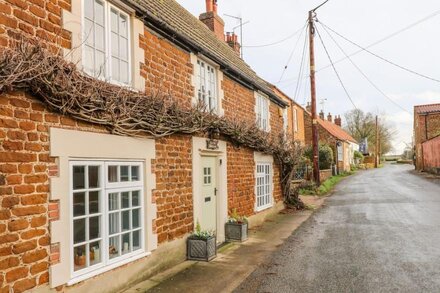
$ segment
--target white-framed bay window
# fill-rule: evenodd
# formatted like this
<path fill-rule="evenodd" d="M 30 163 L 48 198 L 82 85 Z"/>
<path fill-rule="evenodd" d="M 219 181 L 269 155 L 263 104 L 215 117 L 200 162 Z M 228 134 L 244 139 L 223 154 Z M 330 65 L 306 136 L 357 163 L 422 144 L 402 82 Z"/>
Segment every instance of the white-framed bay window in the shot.
<path fill-rule="evenodd" d="M 218 93 L 219 95 L 218 86 L 218 78 L 217 69 L 212 65 L 208 63 L 203 59 L 197 58 L 197 63 L 195 71 L 196 75 L 196 91 L 198 102 L 202 103 L 207 111 L 211 111 L 218 114 L 219 108 L 219 102 Z"/>
<path fill-rule="evenodd" d="M 116 6 L 105 0 L 82 0 L 83 6 L 82 32 L 83 36 L 82 52 L 83 56 L 82 60 L 84 71 L 91 76 L 118 84 L 123 85 L 130 85 L 131 81 L 131 67 L 130 16 Z"/>
<path fill-rule="evenodd" d="M 71 244 L 71 277 L 76 278 L 82 276 L 92 276 L 109 267 L 114 267 L 124 263 L 131 258 L 145 252 L 144 202 L 143 204 L 144 192 L 143 163 L 134 161 L 87 161 L 75 160 L 69 162 L 70 170 L 70 190 L 72 243 Z"/>
<path fill-rule="evenodd" d="M 265 96 L 260 93 L 256 93 L 256 121 L 257 125 L 261 130 L 266 131 L 270 131 L 269 112 L 269 107 L 270 103 L 268 97 Z"/>
<path fill-rule="evenodd" d="M 256 211 L 260 211 L 268 208 L 273 205 L 273 201 L 272 170 L 272 163 L 262 163 L 260 162 L 256 164 Z"/>

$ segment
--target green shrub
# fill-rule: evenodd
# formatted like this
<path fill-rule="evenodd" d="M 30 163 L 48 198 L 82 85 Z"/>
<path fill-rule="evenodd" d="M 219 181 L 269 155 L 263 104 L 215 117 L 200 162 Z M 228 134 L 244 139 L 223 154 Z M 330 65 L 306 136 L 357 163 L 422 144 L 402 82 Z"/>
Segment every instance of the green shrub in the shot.
<path fill-rule="evenodd" d="M 333 151 L 331 147 L 327 144 L 320 144 L 319 147 L 319 166 L 320 170 L 329 169 L 330 169 L 333 163 Z M 313 161 L 313 152 L 312 147 L 309 146 L 305 151 L 305 156 L 311 161 Z"/>
<path fill-rule="evenodd" d="M 362 153 L 358 151 L 354 151 L 354 159 L 358 159 L 360 164 L 361 162 L 362 164 L 364 157 Z"/>

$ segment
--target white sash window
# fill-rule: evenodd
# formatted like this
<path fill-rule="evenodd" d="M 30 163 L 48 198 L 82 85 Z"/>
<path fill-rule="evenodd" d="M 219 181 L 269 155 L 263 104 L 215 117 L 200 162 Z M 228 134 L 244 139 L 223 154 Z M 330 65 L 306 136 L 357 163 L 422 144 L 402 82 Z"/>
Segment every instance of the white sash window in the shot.
<path fill-rule="evenodd" d="M 256 98 L 256 121 L 257 125 L 260 129 L 264 131 L 268 131 L 270 130 L 269 119 L 269 99 L 261 94 L 257 93 Z"/>
<path fill-rule="evenodd" d="M 83 64 L 85 72 L 94 77 L 110 81 L 118 84 L 129 85 L 131 81 L 130 54 L 130 19 L 129 15 L 105 1 L 101 0 L 83 0 L 84 15 L 83 24 L 83 35 L 84 39 L 83 48 Z"/>
<path fill-rule="evenodd" d="M 256 168 L 256 211 L 260 211 L 272 206 L 272 168 L 272 164 L 268 163 L 257 163 Z"/>
<path fill-rule="evenodd" d="M 198 101 L 202 103 L 206 108 L 207 111 L 212 111 L 217 113 L 218 109 L 218 101 L 217 94 L 218 96 L 217 85 L 217 77 L 216 70 L 214 67 L 202 60 L 198 59 L 197 61 L 196 76 L 197 77 L 196 84 L 196 89 Z"/>

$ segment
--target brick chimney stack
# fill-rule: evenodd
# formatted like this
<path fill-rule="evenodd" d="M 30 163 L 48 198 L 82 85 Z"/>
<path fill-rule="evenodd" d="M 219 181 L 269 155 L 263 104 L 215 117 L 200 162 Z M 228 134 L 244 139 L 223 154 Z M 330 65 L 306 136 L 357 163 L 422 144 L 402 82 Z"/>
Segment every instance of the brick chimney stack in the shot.
<path fill-rule="evenodd" d="M 198 19 L 203 22 L 208 28 L 216 34 L 217 38 L 223 41 L 225 40 L 224 31 L 224 26 L 225 24 L 221 17 L 217 14 L 217 0 L 206 0 L 206 12 L 201 14 Z"/>
<path fill-rule="evenodd" d="M 233 31 L 232 33 L 228 32 L 226 34 L 226 41 L 229 46 L 234 49 L 234 51 L 240 54 L 241 46 L 239 42 L 238 41 L 238 37 Z"/>
<path fill-rule="evenodd" d="M 330 112 L 329 114 L 328 112 L 327 119 L 329 122 L 333 122 L 332 116 Z"/>
<path fill-rule="evenodd" d="M 325 115 L 322 109 L 319 114 L 319 118 L 323 120 L 326 118 L 324 117 Z"/>
<path fill-rule="evenodd" d="M 335 115 L 334 123 L 337 125 L 341 127 L 342 126 L 341 119 L 340 115 L 336 116 Z"/>

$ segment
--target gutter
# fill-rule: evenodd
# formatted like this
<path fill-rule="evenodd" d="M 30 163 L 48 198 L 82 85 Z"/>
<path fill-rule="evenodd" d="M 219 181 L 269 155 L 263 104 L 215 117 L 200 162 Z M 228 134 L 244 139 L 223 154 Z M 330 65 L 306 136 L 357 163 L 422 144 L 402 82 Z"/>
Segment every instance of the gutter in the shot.
<path fill-rule="evenodd" d="M 226 75 L 246 87 L 253 90 L 258 90 L 268 95 L 273 102 L 284 108 L 288 106 L 288 103 L 279 98 L 276 94 L 253 81 L 252 79 L 248 78 L 223 62 L 201 47 L 180 33 L 177 32 L 166 23 L 147 11 L 142 6 L 131 0 L 126 1 L 136 10 L 137 14 L 147 27 L 151 28 L 165 37 L 169 40 L 177 44 L 188 51 L 194 51 L 197 53 L 201 53 L 220 65 Z"/>

